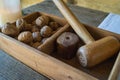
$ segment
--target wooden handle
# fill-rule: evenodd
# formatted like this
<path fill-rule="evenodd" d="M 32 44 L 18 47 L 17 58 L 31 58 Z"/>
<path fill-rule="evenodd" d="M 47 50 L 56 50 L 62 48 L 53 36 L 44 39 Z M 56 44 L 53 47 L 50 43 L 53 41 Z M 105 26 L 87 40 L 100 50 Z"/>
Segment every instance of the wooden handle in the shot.
<path fill-rule="evenodd" d="M 120 51 L 118 55 L 118 56 L 112 70 L 108 79 L 109 80 L 117 80 L 117 79 L 119 75 L 118 75 L 120 71 Z"/>
<path fill-rule="evenodd" d="M 86 29 L 83 24 L 82 25 L 74 15 L 63 1 L 64 0 L 53 0 L 53 1 L 61 12 L 67 20 L 74 30 L 79 36 L 81 38 L 82 38 L 83 41 L 87 44 L 88 44 L 94 41 L 93 37 L 92 37 L 88 31 Z"/>

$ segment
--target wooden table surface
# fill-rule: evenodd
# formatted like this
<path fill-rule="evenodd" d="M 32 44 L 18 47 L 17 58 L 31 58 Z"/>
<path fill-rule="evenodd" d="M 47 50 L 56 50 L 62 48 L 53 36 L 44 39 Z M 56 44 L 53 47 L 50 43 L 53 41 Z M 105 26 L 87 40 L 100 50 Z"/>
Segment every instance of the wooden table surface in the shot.
<path fill-rule="evenodd" d="M 30 68 L 19 61 L 15 59 L 6 53 L 4 51 L 0 50 L 0 80 L 48 80 L 48 78 L 44 77 L 44 76 L 36 72 Z M 98 11 L 85 8 L 80 7 L 73 5 L 71 5 L 69 4 L 70 9 L 74 12 L 78 19 L 82 21 L 80 22 L 93 26 L 98 26 L 108 14 L 109 13 L 106 13 Z M 52 1 L 44 1 L 44 2 L 34 5 L 23 10 L 23 13 L 24 15 L 29 14 L 32 12 L 38 11 L 43 12 L 44 12 L 56 15 L 62 17 L 62 15 L 61 14 L 53 3 Z"/>

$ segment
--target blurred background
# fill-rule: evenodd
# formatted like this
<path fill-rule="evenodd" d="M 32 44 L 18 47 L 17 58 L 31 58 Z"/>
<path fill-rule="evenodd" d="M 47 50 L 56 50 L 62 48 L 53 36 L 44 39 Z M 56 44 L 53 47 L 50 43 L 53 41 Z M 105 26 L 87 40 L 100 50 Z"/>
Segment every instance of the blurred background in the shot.
<path fill-rule="evenodd" d="M 45 0 L 21 0 L 22 9 L 23 8 L 25 8 L 30 6 L 41 2 Z"/>
<path fill-rule="evenodd" d="M 120 0 L 64 0 L 65 2 L 80 6 L 92 9 L 99 10 L 105 12 L 110 12 L 118 14 L 120 14 Z M 27 7 L 35 4 L 46 0 L 21 0 L 22 6 L 22 8 L 26 8 Z"/>

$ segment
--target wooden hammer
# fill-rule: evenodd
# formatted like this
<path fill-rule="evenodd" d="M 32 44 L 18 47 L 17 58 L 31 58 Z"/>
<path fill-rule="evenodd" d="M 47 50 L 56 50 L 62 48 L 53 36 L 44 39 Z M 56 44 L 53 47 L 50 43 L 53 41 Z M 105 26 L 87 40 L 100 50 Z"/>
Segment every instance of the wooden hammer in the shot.
<path fill-rule="evenodd" d="M 64 16 L 67 20 L 71 26 L 74 30 L 79 36 L 79 37 L 87 44 L 83 46 L 78 49 L 77 54 L 77 55 L 79 59 L 80 64 L 85 67 L 90 67 L 95 66 L 95 65 L 100 63 L 105 60 L 109 58 L 118 52 L 119 48 L 120 48 L 120 44 L 118 40 L 115 37 L 111 36 L 106 37 L 97 41 L 96 42 L 84 26 L 83 24 L 78 21 L 78 20 L 66 5 L 63 1 L 64 0 L 53 0 L 53 1 Z"/>

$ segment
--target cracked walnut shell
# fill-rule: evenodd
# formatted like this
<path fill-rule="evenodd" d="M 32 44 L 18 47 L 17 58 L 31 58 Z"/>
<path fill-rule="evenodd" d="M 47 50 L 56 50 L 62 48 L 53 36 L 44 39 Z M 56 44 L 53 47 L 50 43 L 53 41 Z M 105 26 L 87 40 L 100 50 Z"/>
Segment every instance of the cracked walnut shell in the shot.
<path fill-rule="evenodd" d="M 49 26 L 45 26 L 41 28 L 40 32 L 42 37 L 47 38 L 45 37 L 50 37 L 52 35 L 52 31 L 53 31 Z"/>
<path fill-rule="evenodd" d="M 55 29 L 59 28 L 59 24 L 56 22 L 50 22 L 49 25 L 53 30 L 57 30 Z"/>
<path fill-rule="evenodd" d="M 23 31 L 25 32 L 21 32 L 18 37 L 18 40 L 22 42 L 27 43 L 27 44 L 33 41 L 32 33 L 29 31 Z"/>
<path fill-rule="evenodd" d="M 39 42 L 43 39 L 42 38 L 40 34 L 40 32 L 33 32 L 32 34 L 33 38 L 33 42 Z"/>
<path fill-rule="evenodd" d="M 49 17 L 44 15 L 43 15 L 39 17 L 38 17 L 35 22 L 38 27 L 39 25 L 39 28 L 42 28 L 43 26 L 48 24 L 49 22 Z"/>
<path fill-rule="evenodd" d="M 6 23 L 2 28 L 1 30 L 2 32 L 3 33 L 7 35 L 12 37 L 16 37 L 19 33 L 19 32 L 18 28 L 14 25 L 10 23 Z"/>

